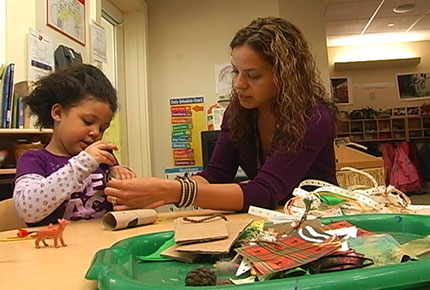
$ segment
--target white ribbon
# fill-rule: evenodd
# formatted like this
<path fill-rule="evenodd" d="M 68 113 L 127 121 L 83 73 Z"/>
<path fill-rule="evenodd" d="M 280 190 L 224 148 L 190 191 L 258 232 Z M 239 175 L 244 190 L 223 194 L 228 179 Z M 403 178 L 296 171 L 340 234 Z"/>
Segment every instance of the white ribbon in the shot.
<path fill-rule="evenodd" d="M 338 205 L 341 209 L 356 210 L 356 206 L 355 208 L 348 199 L 351 199 L 356 201 L 373 212 L 382 213 L 392 213 L 393 211 L 386 206 L 389 205 L 399 206 L 407 209 L 411 204 L 409 197 L 395 187 L 390 185 L 387 187 L 378 185 L 374 177 L 365 172 L 354 168 L 346 167 L 340 170 L 349 170 L 365 176 L 371 180 L 373 187 L 367 189 L 365 186 L 359 185 L 352 186 L 348 188 L 344 188 L 322 181 L 314 179 L 310 179 L 302 181 L 297 188 L 294 189 L 293 194 L 296 198 L 293 198 L 292 202 L 287 202 L 284 208 L 284 212 L 288 213 L 292 212 L 299 213 L 303 213 L 305 209 L 303 200 L 306 198 L 312 200 L 312 209 L 319 209 L 322 203 L 320 196 L 324 195 L 324 193 L 333 193 L 341 198 L 343 197 L 347 200 Z M 308 191 L 302 188 L 306 186 L 318 187 L 314 190 Z"/>

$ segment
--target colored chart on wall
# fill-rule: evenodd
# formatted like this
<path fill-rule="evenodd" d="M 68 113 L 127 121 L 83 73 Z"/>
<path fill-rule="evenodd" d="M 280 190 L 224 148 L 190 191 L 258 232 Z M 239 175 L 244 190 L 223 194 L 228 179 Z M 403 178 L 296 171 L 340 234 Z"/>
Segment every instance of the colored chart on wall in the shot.
<path fill-rule="evenodd" d="M 171 125 L 171 135 L 172 153 L 174 164 L 174 166 L 189 166 L 202 165 L 201 147 L 200 140 L 200 132 L 206 129 L 204 102 L 204 96 L 191 96 L 189 97 L 174 98 L 170 99 Z"/>

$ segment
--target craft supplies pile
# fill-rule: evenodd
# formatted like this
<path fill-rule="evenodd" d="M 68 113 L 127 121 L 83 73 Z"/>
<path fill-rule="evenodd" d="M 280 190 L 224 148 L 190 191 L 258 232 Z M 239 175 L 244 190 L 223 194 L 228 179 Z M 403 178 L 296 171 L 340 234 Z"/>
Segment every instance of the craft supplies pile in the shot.
<path fill-rule="evenodd" d="M 279 282 L 292 288 L 325 283 L 320 289 L 331 289 L 334 281 L 352 289 L 367 289 L 363 284 L 355 284 L 358 280 L 366 285 L 377 285 L 381 288 L 397 287 L 400 278 L 402 285 L 420 285 L 430 281 L 427 274 L 430 267 L 430 237 L 429 206 L 413 206 L 408 196 L 393 186 L 378 186 L 374 178 L 368 175 L 374 187 L 356 186 L 345 188 L 317 180 L 304 180 L 293 192 L 293 198 L 285 204 L 284 213 L 250 206 L 248 216 L 237 219 L 218 213 L 208 216 L 181 217 L 176 219 L 174 233 L 167 232 L 133 237 L 120 242 L 109 249 L 105 249 L 96 254 L 95 261 L 87 273 L 86 278 L 114 284 L 120 281 L 126 286 L 141 282 L 147 285 L 174 286 L 205 286 L 258 283 L 262 281 L 282 278 Z M 123 263 L 116 256 L 132 256 L 136 264 L 131 266 Z M 337 271 L 335 276 L 324 273 Z M 395 267 L 387 270 L 379 266 Z M 161 262 L 157 266 L 151 262 Z M 347 275 L 352 280 L 343 279 Z M 357 170 L 361 175 L 367 173 Z"/>
<path fill-rule="evenodd" d="M 344 188 L 318 180 L 305 180 L 294 190 L 292 199 L 286 203 L 284 210 L 285 214 L 251 207 L 250 212 L 269 219 L 276 224 L 268 226 L 262 221 L 253 223 L 248 227 L 252 220 L 244 220 L 240 222 L 230 222 L 225 216 L 219 215 L 196 218 L 180 218 L 176 220 L 175 236 L 162 247 L 161 256 L 186 262 L 195 262 L 208 255 L 214 264 L 213 269 L 199 267 L 189 272 L 185 280 L 186 285 L 244 284 L 282 277 L 309 275 L 326 272 L 392 264 L 398 264 L 405 261 L 418 260 L 419 256 L 430 250 L 430 238 L 419 238 L 414 237 L 399 241 L 388 233 L 377 233 L 362 229 L 347 221 L 343 221 L 323 226 L 316 217 L 379 213 L 429 213 L 429 207 L 412 206 L 408 196 L 392 186 L 379 186 L 372 176 L 362 171 L 351 168 L 345 168 L 366 176 L 374 187 L 355 186 Z M 139 257 L 145 261 L 149 257 Z M 270 219 L 270 212 L 274 214 Z"/>
<path fill-rule="evenodd" d="M 238 221 L 229 221 L 227 216 L 219 215 L 208 216 L 176 219 L 175 236 L 164 243 L 157 252 L 147 256 L 137 256 L 142 261 L 161 261 L 172 259 L 195 264 L 195 268 L 187 273 L 184 283 L 188 286 L 202 286 L 253 283 L 270 279 L 286 278 L 359 268 L 387 265 L 428 258 L 425 253 L 430 253 L 430 237 L 415 239 L 409 237 L 400 241 L 388 233 L 375 233 L 358 227 L 347 221 L 341 221 L 322 226 L 319 219 L 273 224 L 266 223 L 262 220 L 253 221 L 249 219 Z"/>
<path fill-rule="evenodd" d="M 430 215 L 430 206 L 412 205 L 409 197 L 403 192 L 391 185 L 385 186 L 380 186 L 373 176 L 363 171 L 353 168 L 347 167 L 340 170 L 351 171 L 360 174 L 367 178 L 373 186 L 354 185 L 347 188 L 343 188 L 320 180 L 305 180 L 300 183 L 298 187 L 294 189 L 292 198 L 285 204 L 284 211 L 286 214 L 299 215 L 305 212 L 304 199 L 312 200 L 312 207 L 309 213 L 313 216 L 317 217 L 332 216 L 338 216 L 356 214 L 383 213 L 394 213 Z"/>

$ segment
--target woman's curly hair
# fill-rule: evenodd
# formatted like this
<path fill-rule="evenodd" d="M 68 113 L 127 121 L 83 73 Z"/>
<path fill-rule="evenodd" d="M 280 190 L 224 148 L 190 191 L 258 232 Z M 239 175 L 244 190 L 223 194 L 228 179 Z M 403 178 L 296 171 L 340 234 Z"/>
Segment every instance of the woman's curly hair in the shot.
<path fill-rule="evenodd" d="M 329 98 L 325 88 L 320 78 L 318 69 L 305 39 L 297 27 L 282 18 L 268 17 L 255 19 L 246 27 L 238 31 L 230 43 L 230 49 L 247 45 L 258 53 L 273 66 L 273 72 L 274 82 L 277 88 L 277 96 L 271 106 L 271 110 L 276 117 L 276 129 L 272 141 L 270 152 L 277 149 L 289 153 L 296 153 L 302 148 L 306 131 L 307 122 L 313 117 L 313 108 L 318 104 L 325 104 L 335 113 L 337 109 Z M 231 104 L 229 110 L 229 137 L 236 144 L 240 145 L 245 136 L 249 136 L 256 130 L 255 123 L 257 117 L 256 109 L 245 109 L 240 105 L 237 94 L 233 87 Z"/>
<path fill-rule="evenodd" d="M 30 107 L 32 113 L 38 117 L 37 123 L 35 125 L 42 128 L 53 128 L 54 122 L 51 116 L 51 109 L 55 104 L 59 104 L 66 109 L 77 105 L 83 100 L 90 99 L 106 103 L 109 105 L 114 114 L 118 107 L 116 91 L 104 73 L 96 67 L 88 64 L 77 64 L 73 66 L 51 74 L 41 79 L 35 83 L 34 88 L 30 94 L 24 98 L 23 102 Z"/>

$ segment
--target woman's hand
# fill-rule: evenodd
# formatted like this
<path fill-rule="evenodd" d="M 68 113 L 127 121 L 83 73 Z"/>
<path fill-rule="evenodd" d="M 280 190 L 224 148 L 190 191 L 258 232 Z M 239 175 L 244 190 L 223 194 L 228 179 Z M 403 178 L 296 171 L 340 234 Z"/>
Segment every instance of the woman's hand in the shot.
<path fill-rule="evenodd" d="M 114 165 L 116 164 L 116 160 L 113 154 L 112 154 L 107 150 L 118 150 L 117 146 L 116 145 L 106 141 L 96 141 L 87 147 L 84 151 L 88 153 L 93 156 L 93 157 L 99 164 L 104 163 L 110 165 Z"/>
<path fill-rule="evenodd" d="M 112 173 L 115 177 L 117 179 L 123 180 L 127 179 L 131 179 L 136 177 L 136 174 L 130 169 L 126 167 L 119 165 L 117 165 L 112 167 Z"/>
<path fill-rule="evenodd" d="M 153 208 L 171 203 L 178 202 L 180 197 L 181 186 L 179 181 L 149 177 L 147 178 L 137 178 L 124 180 L 114 179 L 109 181 L 104 193 L 108 196 L 108 201 L 114 204 L 114 210 L 124 210 L 140 208 Z"/>

